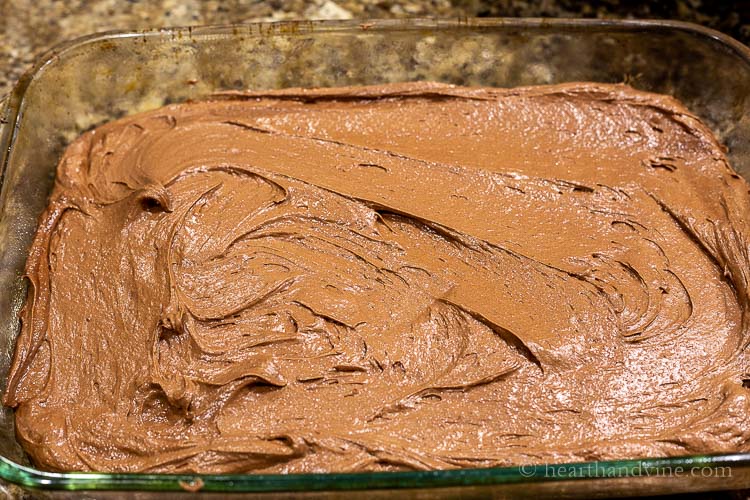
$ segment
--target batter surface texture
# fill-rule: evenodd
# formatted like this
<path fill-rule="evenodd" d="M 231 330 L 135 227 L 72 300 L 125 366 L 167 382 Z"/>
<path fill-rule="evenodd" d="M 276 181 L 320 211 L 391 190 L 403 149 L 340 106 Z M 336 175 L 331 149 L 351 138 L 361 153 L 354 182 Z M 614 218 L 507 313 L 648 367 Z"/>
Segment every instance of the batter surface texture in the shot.
<path fill-rule="evenodd" d="M 505 90 L 413 83 L 368 87 L 225 94 L 210 101 L 175 105 L 112 122 L 84 134 L 68 148 L 58 167 L 55 187 L 31 248 L 26 271 L 31 287 L 4 402 L 16 408 L 17 436 L 38 467 L 55 470 L 183 472 L 291 472 L 432 469 L 750 451 L 750 373 L 748 305 L 750 195 L 709 130 L 673 99 L 620 86 L 582 83 Z"/>

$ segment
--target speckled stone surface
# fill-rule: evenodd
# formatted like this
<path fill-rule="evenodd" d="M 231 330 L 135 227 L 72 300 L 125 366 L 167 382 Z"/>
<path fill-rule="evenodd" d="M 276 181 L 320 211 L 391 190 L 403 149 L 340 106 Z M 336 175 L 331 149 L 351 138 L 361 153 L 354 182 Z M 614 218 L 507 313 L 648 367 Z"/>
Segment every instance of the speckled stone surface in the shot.
<path fill-rule="evenodd" d="M 592 0 L 584 2 L 572 0 L 499 0 L 495 1 L 471 0 L 312 0 L 272 0 L 268 1 L 246 0 L 158 0 L 154 1 L 132 0 L 0 0 L 0 97 L 8 93 L 21 74 L 29 68 L 35 58 L 57 43 L 94 32 L 116 29 L 141 29 L 157 27 L 298 19 L 332 19 L 436 16 L 443 17 L 466 16 L 528 16 L 621 18 L 625 17 L 678 19 L 698 23 L 724 31 L 746 43 L 750 40 L 750 13 L 746 2 L 715 2 L 707 0 L 674 0 L 658 1 L 636 0 Z"/>

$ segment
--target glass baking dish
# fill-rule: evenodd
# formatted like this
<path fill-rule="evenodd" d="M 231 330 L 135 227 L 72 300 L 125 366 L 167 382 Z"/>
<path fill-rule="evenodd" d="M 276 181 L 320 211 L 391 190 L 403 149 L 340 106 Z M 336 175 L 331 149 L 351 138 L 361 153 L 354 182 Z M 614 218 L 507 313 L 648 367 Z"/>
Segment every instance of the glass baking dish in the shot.
<path fill-rule="evenodd" d="M 218 90 L 351 85 L 417 80 L 504 87 L 572 81 L 626 82 L 640 89 L 674 95 L 705 121 L 727 147 L 729 158 L 738 172 L 750 180 L 750 49 L 717 32 L 679 22 L 510 19 L 414 20 L 391 21 L 295 22 L 190 28 L 97 34 L 60 45 L 45 55 L 21 80 L 0 109 L 0 382 L 4 388 L 19 324 L 18 313 L 27 291 L 21 276 L 29 246 L 52 183 L 56 164 L 65 146 L 81 132 L 106 121 L 173 102 L 202 98 Z M 15 439 L 12 410 L 0 409 L 0 487 L 10 496 L 79 497 L 79 490 L 97 490 L 96 498 L 116 497 L 119 491 L 141 491 L 137 498 L 203 492 L 290 494 L 301 497 L 344 496 L 389 497 L 396 493 L 406 497 L 462 496 L 528 497 L 621 496 L 750 488 L 750 454 L 740 454 L 444 471 L 285 475 L 194 475 L 50 473 L 33 469 Z"/>

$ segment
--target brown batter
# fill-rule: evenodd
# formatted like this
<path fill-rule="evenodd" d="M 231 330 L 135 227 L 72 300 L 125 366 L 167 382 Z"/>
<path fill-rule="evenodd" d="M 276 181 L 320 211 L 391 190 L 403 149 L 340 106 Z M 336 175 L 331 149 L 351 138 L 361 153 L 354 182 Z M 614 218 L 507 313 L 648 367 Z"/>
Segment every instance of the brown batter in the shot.
<path fill-rule="evenodd" d="M 17 408 L 17 436 L 40 468 L 65 470 L 195 472 L 283 472 L 436 469 L 750 450 L 750 390 L 742 386 L 750 371 L 748 308 L 750 186 L 733 171 L 710 131 L 673 99 L 620 86 L 583 83 L 507 90 L 414 83 L 372 87 L 229 94 L 209 102 L 175 105 L 110 123 L 83 135 L 66 151 L 26 266 L 31 288 L 4 403 Z"/>

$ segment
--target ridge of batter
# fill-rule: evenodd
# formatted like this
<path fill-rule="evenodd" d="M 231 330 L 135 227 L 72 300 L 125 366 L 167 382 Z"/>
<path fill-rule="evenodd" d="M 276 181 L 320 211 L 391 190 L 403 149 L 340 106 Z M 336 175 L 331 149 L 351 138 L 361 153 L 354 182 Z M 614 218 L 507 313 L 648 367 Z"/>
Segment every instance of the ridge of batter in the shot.
<path fill-rule="evenodd" d="M 722 149 L 709 130 L 674 99 L 618 85 L 583 83 L 510 89 L 468 88 L 432 83 L 407 83 L 378 86 L 221 94 L 208 101 L 172 105 L 112 122 L 85 133 L 68 147 L 58 167 L 56 183 L 30 251 L 26 271 L 30 288 L 4 403 L 16 408 L 17 437 L 36 465 L 45 469 L 138 472 L 294 472 L 432 469 L 750 451 L 750 359 L 748 355 L 749 185 L 730 168 Z"/>

